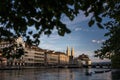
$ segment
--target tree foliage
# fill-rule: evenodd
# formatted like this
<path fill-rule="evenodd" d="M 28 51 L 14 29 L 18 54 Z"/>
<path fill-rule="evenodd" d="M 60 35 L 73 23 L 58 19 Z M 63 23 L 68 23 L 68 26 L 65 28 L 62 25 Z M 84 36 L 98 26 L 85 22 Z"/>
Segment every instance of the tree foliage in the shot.
<path fill-rule="evenodd" d="M 98 24 L 96 25 L 100 28 L 106 28 L 110 31 L 108 34 L 110 38 L 104 43 L 102 49 L 100 50 L 104 53 L 101 53 L 101 56 L 106 54 L 105 53 L 105 52 L 110 51 L 110 52 L 113 51 L 116 53 L 118 53 L 120 48 L 118 44 L 120 40 L 119 36 L 119 32 L 120 16 L 119 17 L 120 11 L 120 0 L 0 0 L 0 38 L 12 38 L 20 35 L 24 37 L 28 43 L 32 43 L 39 44 L 39 39 L 41 34 L 43 33 L 47 35 L 49 35 L 51 34 L 53 29 L 57 29 L 58 35 L 64 36 L 64 34 L 69 33 L 71 32 L 66 25 L 61 20 L 61 15 L 65 15 L 66 16 L 71 20 L 73 20 L 76 15 L 81 11 L 83 11 L 85 15 L 85 16 L 89 16 L 90 12 L 93 15 L 90 20 L 88 24 L 90 27 L 94 24 Z M 104 17 L 109 17 L 111 20 L 108 21 L 103 24 L 101 24 Z M 33 32 L 33 30 L 29 31 L 27 31 L 30 26 L 34 26 L 36 30 L 35 31 L 36 33 Z M 33 38 L 32 40 L 30 37 L 31 35 Z"/>
<path fill-rule="evenodd" d="M 14 51 L 15 46 L 11 46 L 13 47 L 7 47 L 3 49 L 3 53 L 2 56 L 8 59 L 12 58 L 15 59 L 16 58 L 17 59 L 21 57 L 24 53 L 24 49 L 22 48 L 15 50 Z"/>
<path fill-rule="evenodd" d="M 84 11 L 84 14 L 88 17 L 91 12 L 93 15 L 93 16 L 90 21 L 88 26 L 92 26 L 95 22 L 96 20 L 96 25 L 97 23 L 98 27 L 103 28 L 101 24 L 100 24 L 102 21 L 102 19 L 100 15 L 102 14 L 102 18 L 104 14 L 104 17 L 111 14 L 108 12 L 112 12 L 113 8 L 114 10 L 115 5 L 118 0 L 113 1 L 113 0 L 74 0 L 65 0 L 67 1 L 61 0 L 22 0 L 0 0 L 1 4 L 0 2 L 0 33 L 1 37 L 0 38 L 9 38 L 20 35 L 25 37 L 28 42 L 34 42 L 37 44 L 39 44 L 39 40 L 40 34 L 45 33 L 43 34 L 49 35 L 51 34 L 53 29 L 57 29 L 59 35 L 64 36 L 65 33 L 70 33 L 70 31 L 66 26 L 61 20 L 61 15 L 65 15 L 71 20 L 73 20 L 76 15 L 81 11 Z M 36 30 L 36 34 L 35 32 L 34 34 L 32 30 L 27 32 L 28 28 L 32 26 L 34 26 Z M 31 40 L 33 41 L 29 41 L 31 35 L 32 35 L 34 39 Z"/>
<path fill-rule="evenodd" d="M 120 38 L 120 15 L 119 17 L 120 11 L 120 1 L 114 1 L 114 6 L 113 4 L 111 8 L 113 8 L 107 12 L 107 13 L 112 20 L 105 23 L 104 25 L 108 31 L 105 35 L 106 36 L 109 38 L 104 42 L 102 47 L 100 48 L 102 49 L 97 50 L 96 53 L 97 53 L 96 56 L 102 58 L 107 58 L 111 59 L 113 69 L 114 68 L 120 68 L 120 62 L 119 64 L 120 60 L 120 44 L 119 46 Z"/>
<path fill-rule="evenodd" d="M 113 69 L 114 68 L 120 68 L 120 44 L 119 46 L 120 40 L 120 23 L 118 22 L 115 23 L 112 21 L 105 24 L 106 25 L 108 30 L 110 31 L 104 35 L 110 37 L 104 42 L 102 47 L 100 47 L 102 48 L 94 52 L 97 54 L 94 54 L 98 57 L 103 58 L 107 58 L 111 59 Z"/>
<path fill-rule="evenodd" d="M 8 59 L 12 59 L 10 58 L 15 59 L 19 59 L 23 54 L 24 56 L 24 46 L 23 48 L 22 44 L 17 44 L 15 41 L 14 43 L 10 43 L 12 44 L 1 49 L 2 55 L 4 57 Z"/>

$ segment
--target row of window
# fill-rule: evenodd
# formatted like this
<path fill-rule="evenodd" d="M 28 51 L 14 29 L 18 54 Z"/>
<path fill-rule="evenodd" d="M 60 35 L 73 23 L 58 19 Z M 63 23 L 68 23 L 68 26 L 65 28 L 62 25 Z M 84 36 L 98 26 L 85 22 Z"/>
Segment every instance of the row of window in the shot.
<path fill-rule="evenodd" d="M 43 57 L 41 56 L 34 56 L 34 58 L 44 58 L 44 55 Z"/>
<path fill-rule="evenodd" d="M 44 55 L 44 53 L 36 53 L 34 54 L 40 55 Z"/>

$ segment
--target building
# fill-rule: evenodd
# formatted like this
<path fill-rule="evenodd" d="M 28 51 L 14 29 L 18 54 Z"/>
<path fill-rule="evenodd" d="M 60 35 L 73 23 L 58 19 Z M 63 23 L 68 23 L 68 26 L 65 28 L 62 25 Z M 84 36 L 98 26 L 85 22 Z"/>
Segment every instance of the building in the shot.
<path fill-rule="evenodd" d="M 71 51 L 69 47 L 67 47 L 66 53 L 60 52 L 54 52 L 56 51 L 42 49 L 36 46 L 32 45 L 28 45 L 23 41 L 22 37 L 17 37 L 19 38 L 11 39 L 11 41 L 4 41 L 0 42 L 0 49 L 2 50 L 3 48 L 10 47 L 15 45 L 17 47 L 14 47 L 14 48 L 10 54 L 16 54 L 16 51 L 19 49 L 24 49 L 24 52 L 22 53 L 23 55 L 19 58 L 11 58 L 7 59 L 6 57 L 6 59 L 1 56 L 2 53 L 0 53 L 0 64 L 4 65 L 3 64 L 3 63 L 9 66 L 42 66 L 47 65 L 45 66 L 50 65 L 58 66 L 61 65 L 59 66 L 63 65 L 74 64 L 74 48 L 71 48 Z"/>
<path fill-rule="evenodd" d="M 25 48 L 25 43 L 22 38 L 21 36 L 15 39 L 15 41 L 16 43 L 14 44 L 17 44 L 18 48 L 19 47 Z"/>
<path fill-rule="evenodd" d="M 26 66 L 37 66 L 44 65 L 44 64 L 45 60 L 44 62 L 45 57 L 45 53 L 44 55 L 45 51 L 43 49 L 39 48 L 36 46 L 30 46 L 26 45 L 25 50 L 25 54 L 23 55 L 23 59 L 25 63 Z"/>
<path fill-rule="evenodd" d="M 55 52 L 58 54 L 59 58 L 59 65 L 67 65 L 69 62 L 69 56 L 66 54 L 62 52 Z"/>
<path fill-rule="evenodd" d="M 86 64 L 88 65 L 92 65 L 92 61 L 89 59 Z"/>
<path fill-rule="evenodd" d="M 56 51 L 42 49 L 36 46 L 30 46 L 26 45 L 25 48 L 25 53 L 22 58 L 23 58 L 24 62 L 26 66 L 40 66 L 44 65 L 47 66 L 51 65 L 55 66 L 60 65 L 64 65 L 69 64 L 69 60 L 70 56 L 67 56 L 69 55 L 62 52 L 54 52 Z"/>
<path fill-rule="evenodd" d="M 82 67 L 83 63 L 81 59 L 75 58 L 74 60 L 74 64 L 78 67 Z"/>
<path fill-rule="evenodd" d="M 46 55 L 45 63 L 48 65 L 64 65 L 68 64 L 69 60 L 69 57 L 67 56 L 68 55 L 62 52 L 56 52 L 52 51 L 48 51 L 44 54 Z"/>
<path fill-rule="evenodd" d="M 0 49 L 0 67 L 3 67 L 7 65 L 7 59 L 2 56 L 2 51 Z"/>
<path fill-rule="evenodd" d="M 72 46 L 71 53 L 71 57 L 72 55 L 74 59 L 74 48 Z"/>
<path fill-rule="evenodd" d="M 19 49 L 23 49 L 25 45 L 24 45 L 24 41 L 22 40 L 22 37 L 14 38 L 14 39 L 13 38 L 9 40 L 2 40 L 0 41 L 0 50 L 1 50 L 1 55 L 4 49 L 6 48 L 6 50 L 9 50 L 10 49 L 10 53 L 7 54 L 4 54 L 4 55 L 8 55 L 9 54 L 9 56 L 5 56 L 5 57 L 2 56 L 3 57 L 3 61 L 2 62 L 4 62 L 4 64 L 2 64 L 3 65 L 5 64 L 5 66 L 21 66 L 24 65 L 24 63 L 23 60 L 20 58 L 19 59 L 16 59 L 15 57 L 9 57 L 13 55 L 17 55 L 17 52 Z M 5 58 L 5 57 L 7 57 Z M 9 58 L 7 59 L 7 58 Z M 2 59 L 1 59 L 2 60 Z"/>
<path fill-rule="evenodd" d="M 45 63 L 47 65 L 58 65 L 59 61 L 59 54 L 58 54 L 53 51 L 46 51 L 45 56 L 45 60 L 46 58 Z"/>
<path fill-rule="evenodd" d="M 82 64 L 85 65 L 91 65 L 92 63 L 88 56 L 88 55 L 83 54 L 81 55 L 80 55 L 76 58 L 80 60 L 81 60 Z"/>
<path fill-rule="evenodd" d="M 70 50 L 68 46 L 66 52 L 67 56 L 71 56 Z"/>
<path fill-rule="evenodd" d="M 67 48 L 66 53 L 69 58 L 69 64 L 74 64 L 74 48 L 71 49 L 71 52 L 68 46 Z"/>

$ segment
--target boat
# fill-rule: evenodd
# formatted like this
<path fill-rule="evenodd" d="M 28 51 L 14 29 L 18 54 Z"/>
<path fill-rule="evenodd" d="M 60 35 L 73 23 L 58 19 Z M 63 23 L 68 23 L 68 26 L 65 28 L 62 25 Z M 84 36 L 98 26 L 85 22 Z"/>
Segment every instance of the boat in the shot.
<path fill-rule="evenodd" d="M 85 75 L 90 76 L 92 75 L 92 72 L 86 72 Z"/>
<path fill-rule="evenodd" d="M 104 73 L 104 71 L 93 71 L 96 73 Z"/>
<path fill-rule="evenodd" d="M 110 68 L 109 70 L 105 70 L 104 72 L 110 72 L 111 70 Z"/>

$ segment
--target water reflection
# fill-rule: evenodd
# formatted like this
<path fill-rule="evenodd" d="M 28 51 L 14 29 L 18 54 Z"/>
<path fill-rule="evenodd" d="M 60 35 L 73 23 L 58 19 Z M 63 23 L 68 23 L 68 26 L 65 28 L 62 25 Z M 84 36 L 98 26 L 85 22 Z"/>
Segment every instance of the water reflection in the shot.
<path fill-rule="evenodd" d="M 96 69 L 26 69 L 24 70 L 10 70 L 0 71 L 0 80 L 114 80 L 114 76 L 112 76 L 113 74 L 111 76 L 111 72 L 104 73 L 100 74 L 93 74 L 90 76 L 86 76 L 85 73 L 88 72 L 92 72 Z M 120 78 L 118 77 L 117 79 L 119 80 Z"/>
<path fill-rule="evenodd" d="M 120 80 L 120 68 L 119 70 L 117 69 L 118 70 L 113 70 L 112 73 L 112 80 Z"/>

